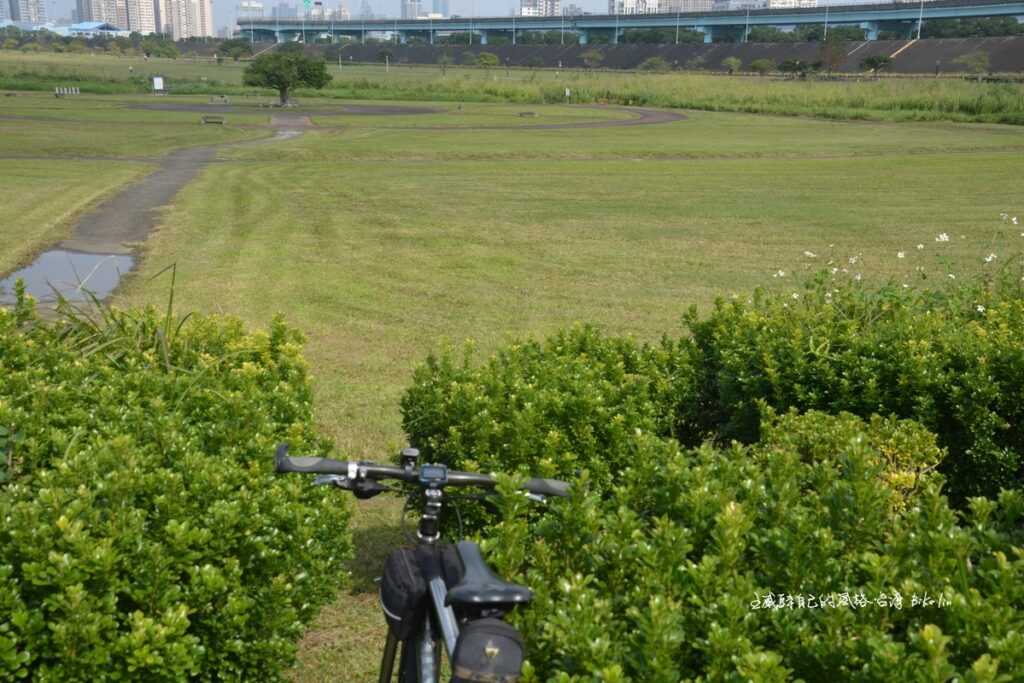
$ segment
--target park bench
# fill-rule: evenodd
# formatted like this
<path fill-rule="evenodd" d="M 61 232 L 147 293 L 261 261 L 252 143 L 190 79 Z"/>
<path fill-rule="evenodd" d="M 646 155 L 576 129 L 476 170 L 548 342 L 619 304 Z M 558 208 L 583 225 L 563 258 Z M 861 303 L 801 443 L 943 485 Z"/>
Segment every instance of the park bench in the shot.
<path fill-rule="evenodd" d="M 70 95 L 76 95 L 80 94 L 78 87 L 58 86 L 54 88 L 54 96 L 58 98 Z"/>
<path fill-rule="evenodd" d="M 225 117 L 221 115 L 203 115 L 201 118 L 201 124 L 218 124 L 223 125 L 225 122 Z"/>

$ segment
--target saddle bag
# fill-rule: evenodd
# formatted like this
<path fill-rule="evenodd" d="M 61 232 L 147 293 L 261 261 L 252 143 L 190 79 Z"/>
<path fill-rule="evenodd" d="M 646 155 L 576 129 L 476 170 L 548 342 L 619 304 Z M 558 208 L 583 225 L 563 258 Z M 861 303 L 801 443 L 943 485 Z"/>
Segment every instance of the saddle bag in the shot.
<path fill-rule="evenodd" d="M 515 683 L 519 680 L 525 655 L 523 638 L 515 628 L 501 620 L 488 618 L 471 621 L 462 629 L 452 660 L 452 683 Z"/>

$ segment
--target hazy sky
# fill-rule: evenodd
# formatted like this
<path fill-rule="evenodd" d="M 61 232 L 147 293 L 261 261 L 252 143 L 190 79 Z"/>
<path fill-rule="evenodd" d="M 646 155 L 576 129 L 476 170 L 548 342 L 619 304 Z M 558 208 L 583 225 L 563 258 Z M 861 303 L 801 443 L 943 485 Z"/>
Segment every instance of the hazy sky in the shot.
<path fill-rule="evenodd" d="M 465 16 L 476 15 L 504 16 L 509 14 L 512 8 L 520 6 L 518 0 L 450 0 L 451 12 Z M 236 14 L 237 0 L 213 0 L 215 21 L 215 26 L 234 25 Z M 71 12 L 75 7 L 75 0 L 45 0 L 51 19 L 70 17 Z M 385 14 L 389 16 L 399 16 L 399 0 L 369 0 L 375 14 Z M 573 0 L 576 4 L 589 11 L 605 11 L 608 5 L 606 0 Z M 358 13 L 362 0 L 343 0 L 353 16 Z M 270 7 L 277 4 L 280 0 L 263 0 L 268 16 Z M 337 8 L 339 0 L 324 0 L 330 8 Z M 302 0 L 282 0 L 289 4 L 294 5 L 301 4 Z M 430 0 L 425 4 L 430 7 Z"/>

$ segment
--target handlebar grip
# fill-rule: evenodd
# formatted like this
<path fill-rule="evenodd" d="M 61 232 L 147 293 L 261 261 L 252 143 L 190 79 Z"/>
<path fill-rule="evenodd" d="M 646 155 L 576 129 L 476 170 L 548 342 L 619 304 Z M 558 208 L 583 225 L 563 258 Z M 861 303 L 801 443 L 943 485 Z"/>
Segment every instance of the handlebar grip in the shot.
<path fill-rule="evenodd" d="M 534 478 L 525 482 L 522 488 L 532 493 L 547 496 L 568 497 L 569 493 L 569 483 L 556 479 L 538 478 Z"/>
<path fill-rule="evenodd" d="M 348 475 L 350 462 L 317 457 L 288 457 L 288 444 L 283 443 L 278 446 L 275 456 L 276 471 L 280 473 L 300 473 L 333 474 Z"/>

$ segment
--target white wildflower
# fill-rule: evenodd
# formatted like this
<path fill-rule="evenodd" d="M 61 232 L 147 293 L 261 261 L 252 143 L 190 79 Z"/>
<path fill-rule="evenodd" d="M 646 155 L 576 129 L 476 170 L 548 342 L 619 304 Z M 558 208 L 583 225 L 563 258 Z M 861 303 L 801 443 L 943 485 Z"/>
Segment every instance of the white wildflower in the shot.
<path fill-rule="evenodd" d="M 857 273 L 854 277 L 854 280 L 859 282 L 860 280 L 861 282 L 862 277 L 861 273 Z"/>
<path fill-rule="evenodd" d="M 855 265 L 858 261 L 858 256 L 853 256 L 849 257 L 848 262 L 851 265 Z"/>
<path fill-rule="evenodd" d="M 773 275 L 774 278 L 778 278 L 785 277 L 786 274 L 785 271 L 780 269 L 781 270 L 776 271 Z"/>
<path fill-rule="evenodd" d="M 794 300 L 798 300 L 800 297 L 799 293 L 794 292 L 792 295 L 792 297 Z"/>
<path fill-rule="evenodd" d="M 978 313 L 984 313 L 986 309 L 983 305 L 980 304 L 976 306 L 976 309 Z"/>
<path fill-rule="evenodd" d="M 949 279 L 954 280 L 956 279 L 956 276 L 954 274 L 950 273 L 949 272 L 948 277 Z"/>
<path fill-rule="evenodd" d="M 833 267 L 830 271 L 833 275 L 837 273 L 839 269 L 837 267 Z"/>
<path fill-rule="evenodd" d="M 998 258 L 996 254 L 994 253 L 990 253 L 989 255 L 984 258 L 985 263 L 990 263 Z"/>
<path fill-rule="evenodd" d="M 805 250 L 803 253 L 804 256 L 810 258 L 814 258 L 818 255 L 810 251 Z"/>
<path fill-rule="evenodd" d="M 1019 224 L 1018 217 L 1014 216 L 1013 218 L 1012 216 L 1011 222 L 1013 225 L 1017 225 Z"/>
<path fill-rule="evenodd" d="M 905 258 L 905 252 L 903 251 L 898 251 L 897 254 L 897 258 L 901 259 Z"/>
<path fill-rule="evenodd" d="M 935 239 L 936 242 L 946 242 L 950 241 L 949 235 L 946 233 L 940 233 Z"/>

